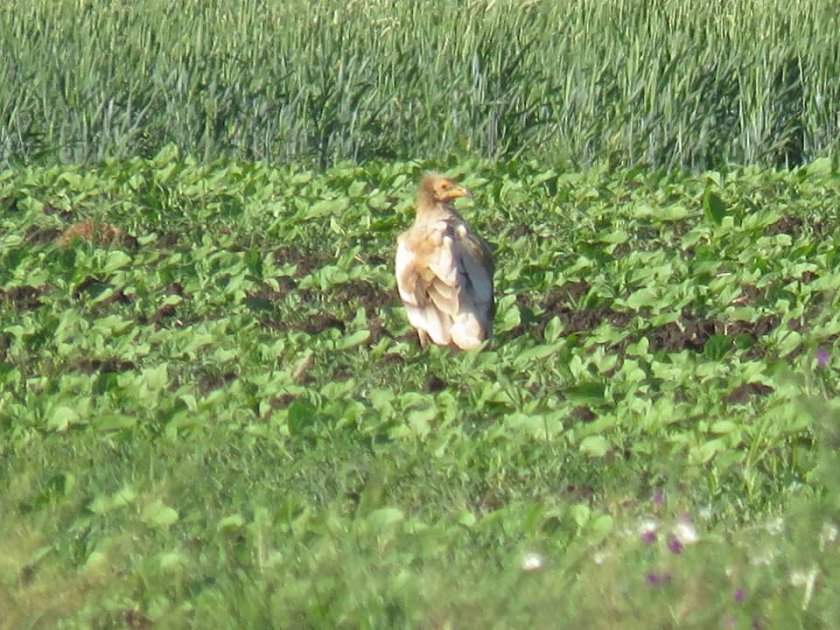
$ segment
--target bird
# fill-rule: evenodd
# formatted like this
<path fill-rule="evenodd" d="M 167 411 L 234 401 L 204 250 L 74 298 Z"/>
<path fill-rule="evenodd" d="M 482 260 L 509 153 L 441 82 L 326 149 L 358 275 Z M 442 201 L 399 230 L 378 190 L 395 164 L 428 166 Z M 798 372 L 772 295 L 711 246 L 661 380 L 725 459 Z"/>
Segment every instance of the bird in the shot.
<path fill-rule="evenodd" d="M 421 347 L 431 340 L 434 344 L 467 350 L 476 348 L 492 337 L 492 326 L 495 307 L 493 288 L 494 260 L 489 244 L 476 234 L 451 205 L 455 199 L 468 196 L 468 191 L 451 179 L 437 173 L 426 173 L 418 186 L 415 209 L 416 213 L 413 225 L 398 236 L 395 260 L 395 274 L 398 291 L 411 324 L 417 331 Z"/>

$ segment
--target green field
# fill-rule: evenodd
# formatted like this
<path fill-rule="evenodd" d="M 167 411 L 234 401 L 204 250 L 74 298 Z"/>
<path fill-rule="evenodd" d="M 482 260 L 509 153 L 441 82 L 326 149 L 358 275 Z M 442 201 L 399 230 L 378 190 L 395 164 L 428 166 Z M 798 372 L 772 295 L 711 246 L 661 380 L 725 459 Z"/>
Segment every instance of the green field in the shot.
<path fill-rule="evenodd" d="M 77 0 L 0 2 L 0 532 L 0 628 L 22 628 L 799 628 L 832 627 L 840 617 L 840 358 L 840 236 L 840 13 L 831 1 L 393 2 L 187 2 Z M 479 353 L 420 347 L 398 299 L 393 274 L 396 235 L 410 224 L 416 182 L 429 169 L 444 171 L 472 191 L 458 208 L 495 251 L 497 310 L 493 343 Z"/>
<path fill-rule="evenodd" d="M 450 155 L 537 159 L 581 167 L 607 161 L 613 165 L 716 168 L 731 162 L 782 167 L 804 163 L 840 150 L 840 11 L 835 0 L 575 0 L 462 0 L 399 3 L 391 0 L 289 0 L 205 0 L 180 3 L 176 12 L 163 0 L 35 0 L 25 3 L 0 0 L 0 166 L 35 161 L 98 161 L 107 157 L 151 157 L 170 142 L 203 160 L 222 158 L 310 163 L 322 168 L 344 159 L 427 159 Z"/>
<path fill-rule="evenodd" d="M 2 620 L 9 628 L 71 620 L 83 626 L 139 625 L 422 626 L 552 625 L 558 616 L 596 627 L 715 626 L 730 619 L 779 627 L 809 626 L 837 615 L 837 422 L 835 341 L 840 330 L 836 289 L 840 280 L 840 253 L 834 233 L 840 206 L 840 178 L 825 160 L 791 173 L 747 169 L 689 177 L 636 171 L 563 173 L 522 165 L 465 162 L 449 170 L 474 191 L 463 211 L 496 250 L 499 307 L 492 350 L 466 353 L 418 348 L 396 296 L 391 266 L 395 233 L 409 222 L 413 188 L 424 165 L 414 162 L 340 166 L 321 172 L 243 164 L 199 164 L 169 150 L 152 160 L 111 161 L 97 168 L 53 167 L 7 172 L 0 180 L 3 218 L 0 362 L 2 454 Z M 91 240 L 58 241 L 83 216 L 100 222 Z M 672 529 L 686 521 L 699 538 L 676 543 Z M 522 571 L 528 553 L 542 554 L 544 571 Z M 105 240 L 105 219 L 124 233 L 113 241 Z M 656 541 L 645 542 L 646 522 L 656 523 Z"/>

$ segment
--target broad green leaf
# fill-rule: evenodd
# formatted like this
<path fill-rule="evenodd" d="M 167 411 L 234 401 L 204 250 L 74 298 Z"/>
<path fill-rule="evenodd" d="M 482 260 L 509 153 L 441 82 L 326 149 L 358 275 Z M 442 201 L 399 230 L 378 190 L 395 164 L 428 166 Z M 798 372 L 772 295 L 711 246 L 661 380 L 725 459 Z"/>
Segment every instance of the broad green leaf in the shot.
<path fill-rule="evenodd" d="M 710 336 L 704 345 L 703 352 L 706 357 L 715 361 L 723 359 L 732 348 L 733 342 L 731 339 L 725 336 L 716 334 Z"/>
<path fill-rule="evenodd" d="M 547 344 L 552 344 L 558 339 L 562 333 L 563 325 L 559 317 L 553 316 L 546 325 L 543 334 Z"/>
<path fill-rule="evenodd" d="M 598 435 L 590 435 L 581 440 L 579 448 L 580 452 L 594 458 L 599 458 L 604 456 L 609 450 L 610 444 L 605 437 Z"/>
<path fill-rule="evenodd" d="M 639 310 L 653 307 L 659 305 L 662 298 L 660 293 L 657 289 L 651 288 L 643 288 L 636 291 L 629 296 L 626 301 L 627 306 L 635 310 Z"/>
<path fill-rule="evenodd" d="M 154 157 L 151 162 L 154 167 L 161 168 L 179 159 L 179 149 L 175 143 L 169 143 L 162 147 Z"/>
<path fill-rule="evenodd" d="M 156 367 L 150 367 L 143 370 L 142 375 L 143 380 L 147 388 L 153 392 L 161 390 L 168 386 L 169 381 L 168 372 L 168 367 L 165 363 Z"/>
<path fill-rule="evenodd" d="M 343 337 L 336 342 L 336 350 L 345 350 L 359 345 L 365 342 L 370 336 L 370 330 L 362 329 Z"/>
<path fill-rule="evenodd" d="M 137 418 L 132 416 L 122 415 L 115 413 L 110 413 L 94 416 L 91 420 L 92 426 L 98 430 L 103 431 L 116 431 L 134 428 L 137 423 Z"/>
<path fill-rule="evenodd" d="M 166 572 L 179 570 L 186 565 L 189 559 L 185 554 L 177 551 L 170 552 L 166 552 L 158 555 L 157 558 L 159 565 L 162 571 Z"/>
<path fill-rule="evenodd" d="M 605 385 L 601 383 L 584 383 L 574 386 L 568 387 L 562 390 L 564 396 L 571 401 L 580 404 L 599 404 L 604 403 Z"/>
<path fill-rule="evenodd" d="M 593 532 L 602 536 L 605 536 L 613 530 L 614 524 L 614 518 L 608 514 L 599 514 L 591 523 L 590 528 Z"/>
<path fill-rule="evenodd" d="M 601 241 L 606 243 L 613 244 L 620 244 L 625 242 L 629 239 L 629 235 L 626 231 L 622 230 L 617 230 L 606 235 L 601 237 Z"/>
<path fill-rule="evenodd" d="M 712 189 L 707 187 L 703 196 L 703 203 L 704 213 L 707 221 L 719 226 L 727 215 L 727 210 L 726 205 L 723 201 L 720 196 L 713 192 Z"/>
<path fill-rule="evenodd" d="M 362 195 L 365 190 L 367 186 L 366 182 L 358 180 L 350 184 L 348 191 L 348 197 L 354 198 Z"/>
<path fill-rule="evenodd" d="M 287 413 L 287 419 L 289 431 L 292 435 L 301 435 L 315 420 L 315 409 L 307 400 L 298 398 L 289 405 Z"/>
<path fill-rule="evenodd" d="M 88 507 L 89 510 L 97 514 L 104 514 L 115 509 L 119 509 L 133 504 L 137 498 L 137 493 L 131 486 L 126 485 L 112 495 L 100 495 L 95 498 Z"/>
<path fill-rule="evenodd" d="M 217 529 L 221 531 L 231 531 L 241 529 L 245 524 L 245 519 L 241 514 L 235 513 L 223 518 L 218 522 Z"/>
<path fill-rule="evenodd" d="M 110 274 L 117 270 L 127 266 L 132 262 L 132 258 L 124 252 L 118 250 L 109 252 L 103 266 L 103 273 Z"/>
<path fill-rule="evenodd" d="M 474 513 L 470 512 L 462 512 L 457 520 L 458 524 L 469 529 L 475 526 L 478 521 Z"/>
<path fill-rule="evenodd" d="M 512 305 L 504 305 L 500 304 L 499 313 L 496 317 L 496 324 L 495 328 L 497 332 L 506 332 L 512 330 L 521 324 L 521 317 L 519 309 Z"/>
<path fill-rule="evenodd" d="M 57 406 L 51 413 L 47 423 L 47 429 L 55 431 L 66 431 L 70 425 L 79 423 L 80 419 L 78 414 L 75 409 L 67 406 Z"/>
<path fill-rule="evenodd" d="M 660 209 L 656 215 L 659 220 L 664 221 L 679 221 L 690 217 L 692 213 L 687 207 L 679 204 L 670 205 Z"/>
<path fill-rule="evenodd" d="M 417 409 L 409 411 L 406 415 L 406 419 L 408 423 L 420 437 L 425 437 L 430 432 L 431 428 L 430 423 L 436 416 L 438 411 L 433 407 L 429 407 L 425 409 Z"/>
<path fill-rule="evenodd" d="M 144 523 L 151 527 L 167 527 L 178 521 L 179 517 L 178 512 L 171 507 L 166 505 L 162 500 L 158 499 L 145 506 L 141 517 Z"/>
<path fill-rule="evenodd" d="M 367 519 L 375 529 L 382 530 L 393 526 L 403 521 L 405 517 L 404 513 L 401 509 L 393 507 L 383 507 L 372 512 L 368 515 Z"/>
<path fill-rule="evenodd" d="M 826 176 L 836 172 L 832 164 L 832 159 L 829 157 L 822 157 L 814 160 L 804 168 L 808 176 Z"/>
<path fill-rule="evenodd" d="M 712 423 L 711 428 L 710 427 L 712 433 L 721 434 L 727 434 L 738 430 L 739 426 L 738 424 L 732 421 L 728 420 L 719 420 Z"/>
<path fill-rule="evenodd" d="M 305 214 L 306 218 L 311 219 L 326 217 L 337 216 L 348 207 L 349 201 L 347 198 L 320 200 L 309 206 Z"/>
<path fill-rule="evenodd" d="M 717 438 L 706 442 L 692 449 L 689 455 L 689 459 L 692 463 L 699 464 L 704 464 L 708 462 L 719 453 L 726 451 L 728 448 L 724 438 Z"/>
<path fill-rule="evenodd" d="M 580 503 L 576 503 L 570 507 L 570 513 L 575 523 L 580 527 L 584 527 L 589 522 L 591 514 L 591 509 L 586 504 Z"/>

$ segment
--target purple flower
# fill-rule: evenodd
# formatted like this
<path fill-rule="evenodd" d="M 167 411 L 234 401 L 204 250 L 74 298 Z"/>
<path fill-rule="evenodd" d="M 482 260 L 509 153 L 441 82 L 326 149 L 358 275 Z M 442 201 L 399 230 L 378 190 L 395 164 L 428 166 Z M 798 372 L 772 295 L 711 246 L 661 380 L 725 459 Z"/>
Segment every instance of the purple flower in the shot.
<path fill-rule="evenodd" d="M 665 505 L 666 501 L 665 495 L 662 491 L 658 490 L 653 493 L 652 500 L 653 504 L 657 506 L 661 506 Z"/>
<path fill-rule="evenodd" d="M 830 353 L 823 347 L 819 347 L 816 352 L 817 368 L 820 369 L 824 369 L 827 367 L 830 360 Z"/>
<path fill-rule="evenodd" d="M 671 576 L 667 573 L 663 573 L 651 572 L 646 575 L 645 580 L 647 585 L 652 588 L 657 588 L 661 586 L 666 585 L 671 582 Z"/>
<path fill-rule="evenodd" d="M 667 545 L 670 551 L 675 554 L 680 554 L 684 548 L 684 544 L 675 536 L 670 536 Z"/>
<path fill-rule="evenodd" d="M 741 603 L 745 600 L 746 596 L 745 590 L 741 588 L 737 588 L 734 593 L 733 599 L 737 603 Z"/>
<path fill-rule="evenodd" d="M 654 543 L 657 539 L 657 526 L 656 522 L 652 520 L 644 521 L 640 526 L 639 533 L 642 541 L 648 544 Z"/>

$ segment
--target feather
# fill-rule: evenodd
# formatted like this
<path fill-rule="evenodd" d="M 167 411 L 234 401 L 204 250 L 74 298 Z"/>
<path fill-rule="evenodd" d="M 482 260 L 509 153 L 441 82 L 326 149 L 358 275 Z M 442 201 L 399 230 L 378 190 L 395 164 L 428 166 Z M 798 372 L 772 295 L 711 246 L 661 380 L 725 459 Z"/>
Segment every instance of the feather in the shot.
<path fill-rule="evenodd" d="M 475 348 L 491 336 L 494 310 L 493 285 L 493 259 L 488 245 L 469 229 L 469 225 L 448 205 L 452 198 L 466 194 L 465 190 L 441 176 L 431 176 L 424 179 L 418 192 L 417 217 L 413 226 L 398 237 L 395 267 L 397 286 L 411 325 L 417 329 L 421 339 L 426 335 L 437 345 L 454 345 L 463 349 Z"/>

